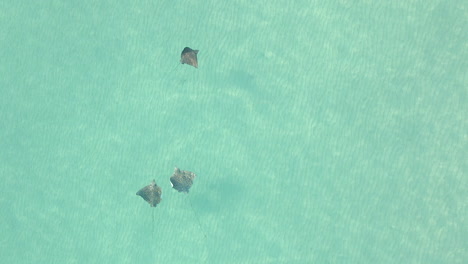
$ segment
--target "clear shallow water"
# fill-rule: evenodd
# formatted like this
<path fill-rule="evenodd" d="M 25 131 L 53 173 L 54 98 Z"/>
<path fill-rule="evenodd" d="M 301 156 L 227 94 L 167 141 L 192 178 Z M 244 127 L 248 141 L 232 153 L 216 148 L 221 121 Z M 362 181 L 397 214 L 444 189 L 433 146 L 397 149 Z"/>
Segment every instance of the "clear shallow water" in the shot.
<path fill-rule="evenodd" d="M 466 36 L 462 29 L 467 21 L 463 1 L 412 2 L 398 1 L 389 4 L 300 2 L 293 4 L 286 1 L 249 3 L 193 2 L 84 3 L 74 4 L 51 0 L 48 4 L 26 3 L 2 4 L 0 38 L 2 62 L 0 66 L 0 129 L 1 220 L 0 257 L 9 263 L 275 263 L 463 263 L 467 258 L 466 224 L 467 186 L 466 141 L 467 122 Z M 188 196 L 171 190 L 169 181 L 174 165 L 198 175 Z M 163 188 L 163 202 L 153 209 L 134 193 L 153 179 Z M 199 50 L 199 70 L 178 63 L 180 52 L 186 46 Z"/>

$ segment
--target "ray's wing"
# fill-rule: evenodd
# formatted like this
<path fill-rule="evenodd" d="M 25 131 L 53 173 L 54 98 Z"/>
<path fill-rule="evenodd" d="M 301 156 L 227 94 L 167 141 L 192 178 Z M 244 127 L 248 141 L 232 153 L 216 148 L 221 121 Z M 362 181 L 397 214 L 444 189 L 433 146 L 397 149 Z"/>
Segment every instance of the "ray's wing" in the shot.
<path fill-rule="evenodd" d="M 147 186 L 138 191 L 136 194 L 142 197 L 144 200 L 149 202 L 150 200 L 151 194 L 152 196 L 151 192 L 151 188 L 152 189 L 150 185 Z"/>

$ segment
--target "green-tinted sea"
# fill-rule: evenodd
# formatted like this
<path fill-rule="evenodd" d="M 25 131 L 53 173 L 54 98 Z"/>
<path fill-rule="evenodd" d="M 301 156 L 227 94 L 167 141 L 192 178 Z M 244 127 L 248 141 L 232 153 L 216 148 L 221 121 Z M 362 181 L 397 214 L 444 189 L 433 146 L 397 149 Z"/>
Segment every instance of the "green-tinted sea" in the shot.
<path fill-rule="evenodd" d="M 170 0 L 79 1 L 49 0 L 41 1 L 3 1 L 0 5 L 0 254 L 1 263 L 66 264 L 81 263 L 237 263 L 373 263 L 468 263 L 468 97 L 468 2 L 460 0 L 332 1 L 301 0 L 295 1 L 178 1 Z M 172 189 L 169 179 L 176 167 L 197 174 L 188 195 Z M 135 193 L 154 179 L 162 191 L 162 202 L 153 208 Z M 198 51 L 198 69 L 179 62 L 184 46 Z"/>

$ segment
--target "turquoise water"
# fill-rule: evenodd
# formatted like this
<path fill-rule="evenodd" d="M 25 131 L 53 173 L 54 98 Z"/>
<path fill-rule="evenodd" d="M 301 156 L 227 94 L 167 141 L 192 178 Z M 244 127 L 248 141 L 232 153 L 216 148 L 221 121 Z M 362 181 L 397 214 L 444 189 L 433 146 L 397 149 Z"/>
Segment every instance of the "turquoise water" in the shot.
<path fill-rule="evenodd" d="M 322 1 L 124 1 L 80 1 L 14 1 L 0 3 L 0 227 L 0 257 L 3 263 L 466 263 L 468 257 L 467 200 L 467 113 L 467 2 L 454 0 L 450 1 Z M 169 180 L 175 166 L 198 174 L 188 196 L 172 189 Z M 134 193 L 154 179 L 163 190 L 163 201 L 154 209 Z M 199 69 L 179 64 L 180 53 L 185 46 L 199 50 Z"/>

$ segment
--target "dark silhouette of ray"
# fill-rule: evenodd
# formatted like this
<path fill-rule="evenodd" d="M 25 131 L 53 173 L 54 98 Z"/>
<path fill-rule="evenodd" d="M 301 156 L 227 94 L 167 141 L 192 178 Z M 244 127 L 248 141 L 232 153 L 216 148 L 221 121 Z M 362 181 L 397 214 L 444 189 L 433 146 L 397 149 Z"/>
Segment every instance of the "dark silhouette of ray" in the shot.
<path fill-rule="evenodd" d="M 193 182 L 193 181 L 196 176 L 195 174 L 189 171 L 183 171 L 176 167 L 173 174 L 170 178 L 171 183 L 173 188 L 180 192 L 184 192 L 188 193 L 191 186 L 192 186 Z"/>
<path fill-rule="evenodd" d="M 162 190 L 161 189 L 156 183 L 154 179 L 150 184 L 150 185 L 144 187 L 135 194 L 140 196 L 152 206 L 150 207 L 156 207 L 161 201 Z"/>
<path fill-rule="evenodd" d="M 181 54 L 181 60 L 180 60 L 182 64 L 187 64 L 192 66 L 196 68 L 198 68 L 197 53 L 200 51 L 198 50 L 192 50 L 191 48 L 187 47 L 185 47 Z"/>
<path fill-rule="evenodd" d="M 183 192 L 188 193 L 193 183 L 193 181 L 196 176 L 193 172 L 180 170 L 179 168 L 175 167 L 173 175 L 170 178 L 171 183 L 173 188 L 175 189 L 179 192 Z M 190 200 L 189 198 L 189 203 L 192 210 L 198 223 L 200 230 L 203 232 L 205 239 L 207 236 L 202 226 L 197 213 L 196 213 Z"/>

